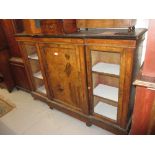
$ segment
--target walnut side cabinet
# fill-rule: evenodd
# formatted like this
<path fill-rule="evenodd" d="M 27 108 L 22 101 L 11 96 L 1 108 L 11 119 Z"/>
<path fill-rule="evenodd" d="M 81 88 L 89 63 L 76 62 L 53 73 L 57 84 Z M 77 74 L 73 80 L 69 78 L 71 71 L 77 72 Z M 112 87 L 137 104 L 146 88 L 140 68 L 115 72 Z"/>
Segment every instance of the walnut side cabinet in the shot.
<path fill-rule="evenodd" d="M 117 134 L 127 134 L 128 132 L 132 110 L 134 94 L 134 89 L 131 85 L 134 77 L 139 67 L 140 61 L 139 62 L 141 45 L 143 38 L 141 34 L 141 37 L 137 39 L 97 39 L 85 38 L 81 39 L 77 38 L 51 38 L 30 36 L 26 37 L 22 36 L 17 36 L 16 39 L 21 49 L 32 90 L 32 96 L 47 103 L 51 109 L 55 108 L 83 121 L 86 122 L 87 126 L 94 124 Z"/>

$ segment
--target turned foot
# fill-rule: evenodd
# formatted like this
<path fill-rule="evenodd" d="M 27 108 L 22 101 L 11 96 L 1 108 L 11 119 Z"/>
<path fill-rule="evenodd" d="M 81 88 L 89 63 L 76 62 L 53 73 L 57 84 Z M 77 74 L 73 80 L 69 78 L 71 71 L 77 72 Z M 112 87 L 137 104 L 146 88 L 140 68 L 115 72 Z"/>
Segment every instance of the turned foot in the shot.
<path fill-rule="evenodd" d="M 10 94 L 12 91 L 12 90 L 8 90 Z"/>
<path fill-rule="evenodd" d="M 92 123 L 90 122 L 86 122 L 86 126 L 90 127 L 91 125 L 92 127 Z"/>

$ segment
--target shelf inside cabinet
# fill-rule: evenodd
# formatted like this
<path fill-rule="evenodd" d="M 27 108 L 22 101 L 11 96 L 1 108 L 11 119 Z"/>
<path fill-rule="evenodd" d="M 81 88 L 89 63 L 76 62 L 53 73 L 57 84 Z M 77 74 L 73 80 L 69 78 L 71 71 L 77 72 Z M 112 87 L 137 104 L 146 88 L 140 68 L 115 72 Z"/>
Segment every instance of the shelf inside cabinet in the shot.
<path fill-rule="evenodd" d="M 97 96 L 94 95 L 94 105 L 96 105 L 99 101 L 104 102 L 108 104 L 113 106 L 118 107 L 118 102 L 117 102 L 107 99 Z"/>
<path fill-rule="evenodd" d="M 104 98 L 117 102 L 118 102 L 118 93 L 119 89 L 115 87 L 110 86 L 102 84 L 98 84 L 93 90 L 93 95 L 94 95 Z"/>
<path fill-rule="evenodd" d="M 119 76 L 120 74 L 120 65 L 118 64 L 113 64 L 100 62 L 96 64 L 92 67 L 92 71 L 95 72 L 103 73 L 108 74 Z"/>
<path fill-rule="evenodd" d="M 101 115 L 114 120 L 117 120 L 117 107 L 107 104 L 103 102 L 99 101 L 94 108 L 94 112 Z"/>
<path fill-rule="evenodd" d="M 33 74 L 34 77 L 41 79 L 43 79 L 43 77 L 41 71 L 38 72 Z"/>
<path fill-rule="evenodd" d="M 38 59 L 37 61 L 33 59 L 29 59 L 30 69 L 31 67 L 32 74 L 39 72 L 41 70 L 40 67 Z"/>
<path fill-rule="evenodd" d="M 39 87 L 38 86 L 37 91 L 42 93 L 45 94 L 46 94 L 46 90 L 44 85 Z"/>
<path fill-rule="evenodd" d="M 38 60 L 38 56 L 37 53 L 32 53 L 34 54 L 28 55 L 28 58 L 35 60 Z"/>

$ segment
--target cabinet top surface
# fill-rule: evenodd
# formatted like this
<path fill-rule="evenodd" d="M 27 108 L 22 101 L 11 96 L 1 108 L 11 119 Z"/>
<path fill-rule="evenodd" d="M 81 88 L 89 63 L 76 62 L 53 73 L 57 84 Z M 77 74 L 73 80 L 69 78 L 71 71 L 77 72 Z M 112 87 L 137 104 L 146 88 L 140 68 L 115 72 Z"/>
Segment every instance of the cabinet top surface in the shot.
<path fill-rule="evenodd" d="M 14 36 L 21 37 L 27 37 L 44 38 L 79 38 L 83 39 L 87 38 L 100 39 L 126 39 L 135 40 L 140 38 L 147 30 L 148 29 L 142 28 L 138 28 L 133 32 L 128 32 L 128 29 L 90 29 L 86 31 L 87 30 L 81 30 L 80 32 L 69 34 L 61 34 L 57 35 L 47 34 L 31 34 L 19 33 Z"/>

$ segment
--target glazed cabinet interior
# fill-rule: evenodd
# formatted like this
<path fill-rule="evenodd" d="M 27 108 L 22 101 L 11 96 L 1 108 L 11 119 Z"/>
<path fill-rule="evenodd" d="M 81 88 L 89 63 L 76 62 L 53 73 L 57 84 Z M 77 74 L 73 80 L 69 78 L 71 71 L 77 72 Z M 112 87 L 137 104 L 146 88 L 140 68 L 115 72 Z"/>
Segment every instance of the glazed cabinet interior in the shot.
<path fill-rule="evenodd" d="M 19 43 L 20 47 L 23 52 L 22 53 L 25 59 L 24 58 L 26 66 L 28 73 L 31 85 L 32 89 L 31 87 L 32 91 L 33 91 L 42 95 L 47 96 L 47 92 L 45 86 L 45 84 L 41 67 L 41 63 L 39 59 L 37 47 L 35 42 L 23 41 Z"/>
<path fill-rule="evenodd" d="M 91 48 L 89 52 L 90 52 L 91 65 L 91 69 L 89 74 L 91 75 L 92 82 L 92 86 L 90 86 L 92 89 L 92 112 L 93 114 L 102 116 L 107 118 L 113 121 L 117 121 L 118 109 L 118 105 L 120 86 L 119 87 L 120 81 L 121 55 L 121 51 L 120 51 L 116 49 L 112 50 L 113 49 L 104 49 L 100 48 L 100 49 L 95 48 Z"/>
<path fill-rule="evenodd" d="M 85 121 L 88 126 L 94 124 L 116 133 L 127 133 L 126 130 L 130 116 L 129 117 L 130 98 L 132 78 L 132 74 L 134 66 L 133 61 L 136 57 L 136 40 L 121 40 L 99 39 L 86 39 L 48 38 L 29 38 L 17 37 L 17 40 L 20 46 L 30 80 L 32 89 L 32 94 L 38 95 L 38 99 L 42 99 L 43 95 L 45 100 L 52 108 L 56 108 L 65 112 L 81 120 Z"/>

